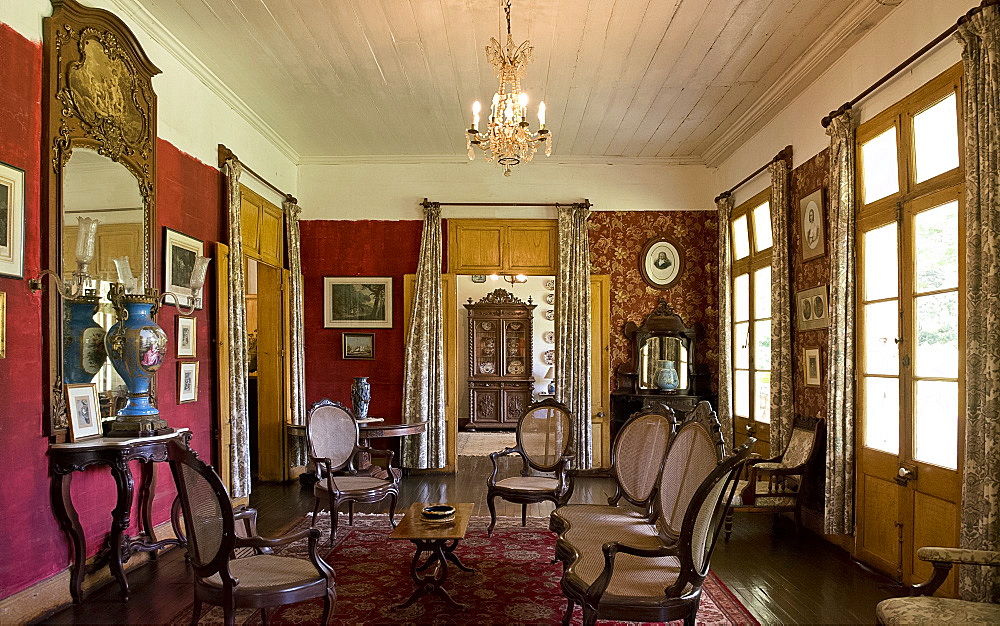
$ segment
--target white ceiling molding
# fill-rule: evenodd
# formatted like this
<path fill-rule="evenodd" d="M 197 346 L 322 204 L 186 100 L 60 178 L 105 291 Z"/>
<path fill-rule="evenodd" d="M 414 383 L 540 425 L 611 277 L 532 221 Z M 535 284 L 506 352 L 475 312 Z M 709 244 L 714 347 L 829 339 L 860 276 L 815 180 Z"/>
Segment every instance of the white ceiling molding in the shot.
<path fill-rule="evenodd" d="M 150 37 L 162 46 L 207 87 L 242 117 L 256 130 L 291 161 L 297 164 L 300 154 L 197 57 L 169 30 L 137 0 L 110 0 L 115 6 Z"/>
<path fill-rule="evenodd" d="M 833 54 L 861 27 L 867 25 L 866 31 L 888 16 L 895 5 L 890 6 L 882 5 L 873 0 L 853 4 L 789 69 L 756 101 L 744 115 L 730 125 L 722 134 L 702 155 L 702 160 L 707 166 L 718 167 L 732 151 L 747 140 L 764 124 L 773 117 L 774 109 L 788 104 L 793 96 L 816 78 L 811 75 L 821 66 L 829 67 L 832 60 L 827 57 Z M 872 17 L 880 10 L 882 14 L 872 21 Z M 840 103 L 832 103 L 834 108 Z"/>
<path fill-rule="evenodd" d="M 470 160 L 464 155 L 352 155 L 332 156 L 303 156 L 297 161 L 297 165 L 346 165 L 369 164 L 385 165 L 400 164 L 467 164 Z M 557 165 L 644 165 L 665 167 L 672 166 L 702 165 L 702 159 L 695 157 L 616 157 L 590 156 L 560 156 L 544 157 L 536 155 L 530 164 L 534 166 Z M 495 167 L 494 163 L 486 164 Z"/>

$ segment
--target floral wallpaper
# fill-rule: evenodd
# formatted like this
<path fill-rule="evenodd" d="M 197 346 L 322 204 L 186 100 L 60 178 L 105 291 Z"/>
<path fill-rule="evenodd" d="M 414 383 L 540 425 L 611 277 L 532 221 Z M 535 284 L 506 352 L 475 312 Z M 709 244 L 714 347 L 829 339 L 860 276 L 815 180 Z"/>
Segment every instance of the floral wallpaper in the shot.
<path fill-rule="evenodd" d="M 660 297 L 664 297 L 689 327 L 701 323 L 695 358 L 699 371 L 711 373 L 713 393 L 716 386 L 716 367 L 718 356 L 717 219 L 714 211 L 629 212 L 617 211 L 595 211 L 589 220 L 591 263 L 592 273 L 611 275 L 611 341 L 612 391 L 615 384 L 614 369 L 629 358 L 629 348 L 622 332 L 623 325 L 630 320 L 639 324 L 655 307 Z M 678 283 L 666 290 L 653 289 L 643 279 L 639 270 L 639 255 L 647 240 L 657 236 L 667 236 L 681 245 L 685 259 L 683 274 Z"/>

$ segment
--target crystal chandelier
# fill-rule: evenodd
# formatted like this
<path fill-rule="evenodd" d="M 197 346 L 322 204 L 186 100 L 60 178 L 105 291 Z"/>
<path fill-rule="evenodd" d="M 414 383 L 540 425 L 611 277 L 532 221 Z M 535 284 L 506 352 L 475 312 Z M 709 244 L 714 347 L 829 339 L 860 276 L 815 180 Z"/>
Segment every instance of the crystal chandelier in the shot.
<path fill-rule="evenodd" d="M 485 50 L 488 61 L 494 66 L 499 85 L 498 90 L 493 97 L 486 133 L 481 133 L 478 129 L 481 105 L 478 100 L 473 103 L 473 122 L 467 133 L 468 159 L 473 160 L 475 156 L 473 146 L 478 146 L 483 152 L 487 161 L 495 160 L 503 167 L 504 176 L 510 176 L 512 168 L 523 161 L 531 161 L 540 143 L 544 143 L 546 157 L 551 154 L 551 139 L 549 131 L 545 127 L 545 103 L 540 101 L 538 109 L 539 130 L 535 133 L 530 131 L 526 120 L 528 96 L 522 92 L 520 82 L 524 75 L 533 50 L 527 39 L 515 48 L 510 28 L 510 0 L 501 0 L 506 17 L 507 32 L 506 45 L 502 46 L 496 38 L 492 38 Z"/>

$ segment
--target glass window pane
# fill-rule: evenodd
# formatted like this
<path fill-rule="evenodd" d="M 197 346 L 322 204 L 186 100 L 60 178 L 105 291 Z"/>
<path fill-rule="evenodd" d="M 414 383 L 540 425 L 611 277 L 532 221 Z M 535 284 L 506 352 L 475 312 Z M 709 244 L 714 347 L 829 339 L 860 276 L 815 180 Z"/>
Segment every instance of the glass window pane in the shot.
<path fill-rule="evenodd" d="M 915 375 L 923 377 L 938 377 L 957 378 L 959 354 L 958 345 L 958 295 L 956 291 L 940 294 L 916 298 L 916 338 Z"/>
<path fill-rule="evenodd" d="M 749 323 L 743 322 L 735 325 L 733 338 L 735 355 L 734 360 L 734 368 L 749 369 Z"/>
<path fill-rule="evenodd" d="M 771 318 L 771 267 L 767 266 L 756 271 L 754 275 L 754 319 Z"/>
<path fill-rule="evenodd" d="M 772 237 L 769 202 L 766 202 L 753 209 L 753 219 L 756 249 L 757 251 L 764 250 L 772 246 Z"/>
<path fill-rule="evenodd" d="M 957 469 L 958 443 L 958 384 L 953 382 L 919 381 L 916 383 L 915 430 L 914 456 L 917 460 L 953 469 Z"/>
<path fill-rule="evenodd" d="M 896 341 L 898 337 L 898 305 L 896 300 L 864 305 L 864 325 L 863 332 L 865 357 L 864 372 L 868 374 L 882 374 L 895 375 L 899 374 L 898 355 L 898 347 Z"/>
<path fill-rule="evenodd" d="M 867 204 L 899 192 L 896 134 L 896 130 L 894 126 L 883 133 L 862 145 L 862 172 L 864 196 L 863 203 Z"/>
<path fill-rule="evenodd" d="M 734 370 L 733 390 L 734 398 L 733 396 L 734 411 L 735 415 L 742 417 L 749 417 L 749 372 L 745 370 Z"/>
<path fill-rule="evenodd" d="M 758 422 L 769 423 L 770 397 L 770 372 L 755 372 L 754 415 L 754 420 Z"/>
<path fill-rule="evenodd" d="M 741 321 L 749 319 L 749 274 L 741 274 L 735 278 L 734 283 L 733 296 L 734 304 L 733 309 L 734 321 Z"/>
<path fill-rule="evenodd" d="M 732 222 L 732 231 L 734 260 L 739 260 L 748 256 L 750 252 L 749 239 L 747 225 L 747 219 L 744 214 Z"/>
<path fill-rule="evenodd" d="M 898 266 L 897 227 L 894 222 L 867 232 L 863 236 L 864 270 L 864 300 L 870 300 L 897 297 L 898 293 Z"/>
<path fill-rule="evenodd" d="M 953 92 L 948 97 L 914 116 L 913 123 L 915 162 L 915 181 L 919 183 L 956 168 L 959 166 L 959 150 L 956 97 Z"/>
<path fill-rule="evenodd" d="M 754 365 L 756 370 L 769 370 L 771 367 L 771 321 L 769 320 L 755 322 L 754 327 L 754 336 L 755 350 L 754 355 L 755 361 Z"/>
<path fill-rule="evenodd" d="M 954 201 L 919 213 L 914 218 L 916 291 L 923 292 L 957 287 L 959 274 L 958 265 L 958 202 Z"/>
<path fill-rule="evenodd" d="M 864 382 L 865 416 L 865 446 L 893 454 L 898 454 L 899 426 L 899 384 L 897 378 L 874 378 L 866 377 Z"/>

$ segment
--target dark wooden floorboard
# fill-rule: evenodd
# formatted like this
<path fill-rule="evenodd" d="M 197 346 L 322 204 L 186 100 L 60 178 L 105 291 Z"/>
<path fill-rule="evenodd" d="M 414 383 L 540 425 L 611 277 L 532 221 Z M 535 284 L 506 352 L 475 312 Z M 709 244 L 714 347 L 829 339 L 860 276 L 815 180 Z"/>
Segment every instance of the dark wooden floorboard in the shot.
<path fill-rule="evenodd" d="M 873 623 L 875 604 L 889 595 L 878 586 L 888 582 L 851 562 L 846 553 L 806 531 L 797 542 L 791 522 L 783 519 L 773 531 L 770 515 L 741 515 L 736 516 L 733 536 L 728 543 L 720 540 L 712 560 L 712 569 L 762 623 Z M 179 549 L 162 554 L 157 561 L 129 572 L 131 599 L 126 604 L 119 600 L 117 584 L 109 584 L 91 592 L 82 606 L 69 607 L 54 614 L 44 623 L 61 624 L 121 623 L 160 623 L 169 622 L 192 602 L 191 571 Z M 416 501 L 475 502 L 474 515 L 489 515 L 485 500 L 486 480 L 493 468 L 488 457 L 460 457 L 457 474 L 417 474 L 404 477 L 397 506 L 399 514 Z M 258 509 L 258 530 L 264 536 L 279 536 L 312 512 L 314 501 L 311 488 L 293 482 L 255 484 L 250 504 Z M 571 502 L 604 503 L 613 492 L 613 482 L 606 478 L 578 478 Z M 521 516 L 520 505 L 497 500 L 497 515 Z M 549 504 L 529 505 L 529 515 L 546 517 L 553 507 Z M 357 505 L 355 512 L 388 511 L 385 505 Z M 503 469 L 507 476 L 519 470 L 519 464 Z M 346 507 L 340 520 L 343 528 L 347 524 Z"/>

